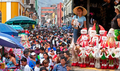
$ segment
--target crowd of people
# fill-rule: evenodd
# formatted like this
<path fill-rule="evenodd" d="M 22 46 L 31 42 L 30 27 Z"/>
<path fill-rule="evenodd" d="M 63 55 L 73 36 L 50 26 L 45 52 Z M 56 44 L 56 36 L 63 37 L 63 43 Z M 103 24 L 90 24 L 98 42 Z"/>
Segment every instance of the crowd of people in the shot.
<path fill-rule="evenodd" d="M 67 30 L 63 31 L 59 29 L 53 28 L 55 29 L 50 29 L 51 28 L 47 29 L 37 29 L 30 31 L 29 32 L 28 36 L 30 37 L 28 38 L 31 45 L 31 48 L 28 48 L 24 49 L 23 53 L 21 57 L 21 59 L 15 54 L 14 54 L 13 50 L 10 50 L 9 53 L 4 53 L 3 58 L 2 56 L 2 61 L 4 61 L 6 63 L 7 67 L 12 68 L 13 68 L 20 65 L 20 69 L 23 71 L 57 71 L 55 70 L 60 71 L 70 71 L 72 69 L 71 66 L 71 55 L 69 51 L 70 44 L 72 39 L 72 32 Z"/>

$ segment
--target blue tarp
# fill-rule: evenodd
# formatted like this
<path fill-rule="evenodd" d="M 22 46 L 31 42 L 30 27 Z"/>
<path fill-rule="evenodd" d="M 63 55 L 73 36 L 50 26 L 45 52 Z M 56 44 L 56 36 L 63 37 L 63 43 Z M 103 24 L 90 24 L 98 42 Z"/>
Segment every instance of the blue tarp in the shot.
<path fill-rule="evenodd" d="M 9 26 L 10 25 L 0 23 L 0 32 L 3 33 L 10 35 L 17 36 L 18 36 L 18 32 L 16 30 Z"/>

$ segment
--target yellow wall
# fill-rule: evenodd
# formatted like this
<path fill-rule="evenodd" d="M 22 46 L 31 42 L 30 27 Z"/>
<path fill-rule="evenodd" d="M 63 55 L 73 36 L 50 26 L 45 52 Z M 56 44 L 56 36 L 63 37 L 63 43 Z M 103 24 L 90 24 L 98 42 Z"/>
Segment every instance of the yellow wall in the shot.
<path fill-rule="evenodd" d="M 13 17 L 18 16 L 18 3 L 16 2 L 11 2 L 11 18 L 15 18 Z"/>
<path fill-rule="evenodd" d="M 6 21 L 6 2 L 2 2 L 2 4 L 0 1 L 0 10 L 2 14 L 2 23 L 5 23 Z"/>

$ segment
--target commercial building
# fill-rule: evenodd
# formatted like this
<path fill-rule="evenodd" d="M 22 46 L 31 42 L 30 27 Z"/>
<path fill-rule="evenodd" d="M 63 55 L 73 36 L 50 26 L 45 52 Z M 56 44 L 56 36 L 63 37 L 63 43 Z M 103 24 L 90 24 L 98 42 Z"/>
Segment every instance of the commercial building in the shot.
<path fill-rule="evenodd" d="M 63 3 L 59 3 L 58 5 L 57 3 L 57 23 L 59 26 L 60 28 L 62 26 L 63 20 L 62 21 L 63 13 L 62 9 L 63 7 Z"/>
<path fill-rule="evenodd" d="M 56 7 L 41 7 L 41 23 L 43 24 L 47 21 L 44 21 L 49 19 L 52 20 L 52 14 L 56 12 L 55 11 Z"/>
<path fill-rule="evenodd" d="M 73 4 L 73 0 L 65 0 L 63 1 L 64 5 L 63 7 L 64 15 L 63 20 L 66 25 L 69 25 L 71 22 L 72 18 L 72 14 Z"/>
<path fill-rule="evenodd" d="M 0 0 L 0 22 L 3 23 L 4 23 L 10 19 L 15 17 L 16 16 L 24 15 L 23 14 L 23 12 L 25 12 L 24 0 Z"/>

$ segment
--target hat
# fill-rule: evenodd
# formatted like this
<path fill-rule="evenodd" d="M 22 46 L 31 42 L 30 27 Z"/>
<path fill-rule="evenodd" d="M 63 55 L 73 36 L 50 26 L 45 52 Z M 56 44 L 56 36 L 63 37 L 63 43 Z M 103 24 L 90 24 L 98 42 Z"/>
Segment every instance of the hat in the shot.
<path fill-rule="evenodd" d="M 84 28 L 81 30 L 81 34 L 87 34 L 87 28 Z"/>
<path fill-rule="evenodd" d="M 95 22 L 91 30 L 89 31 L 96 33 L 96 25 Z"/>
<path fill-rule="evenodd" d="M 120 5 L 116 5 L 118 6 L 114 6 L 114 8 L 119 10 L 120 12 Z"/>
<path fill-rule="evenodd" d="M 107 36 L 107 31 L 105 31 L 103 36 Z"/>
<path fill-rule="evenodd" d="M 94 24 L 91 30 L 94 30 L 95 32 L 96 28 L 96 24 Z"/>
<path fill-rule="evenodd" d="M 116 37 L 114 31 L 114 29 L 112 27 L 109 31 L 107 36 L 109 36 L 110 33 L 113 34 L 114 37 Z"/>
<path fill-rule="evenodd" d="M 85 16 L 87 14 L 87 10 L 83 7 L 82 6 L 78 6 L 73 9 L 73 13 L 77 15 L 77 10 L 79 7 L 83 9 L 83 15 Z"/>
<path fill-rule="evenodd" d="M 105 30 L 101 25 L 100 26 L 99 24 L 100 29 L 99 33 L 103 32 L 104 34 Z"/>
<path fill-rule="evenodd" d="M 36 55 L 36 53 L 34 52 L 32 52 L 31 55 Z"/>

